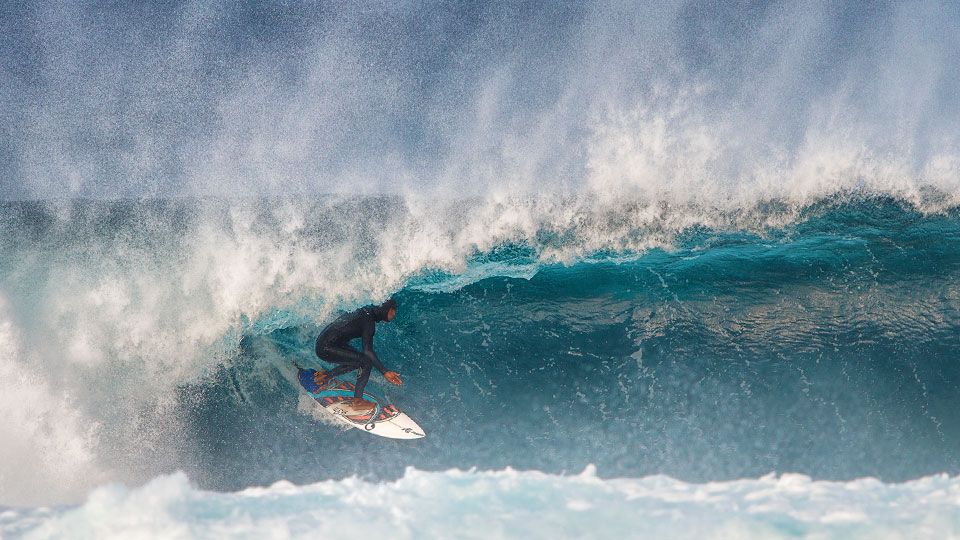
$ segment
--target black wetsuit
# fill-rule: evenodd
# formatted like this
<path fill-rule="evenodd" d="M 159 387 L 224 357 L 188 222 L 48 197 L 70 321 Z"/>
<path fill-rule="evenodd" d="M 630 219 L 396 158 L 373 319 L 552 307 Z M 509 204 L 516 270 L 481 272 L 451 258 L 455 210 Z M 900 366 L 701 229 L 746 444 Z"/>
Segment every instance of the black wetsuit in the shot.
<path fill-rule="evenodd" d="M 328 372 L 332 377 L 358 369 L 362 370 L 356 381 L 355 397 L 362 397 L 364 388 L 370 376 L 371 368 L 376 367 L 382 374 L 387 371 L 373 350 L 372 343 L 375 330 L 375 323 L 386 320 L 386 309 L 382 306 L 365 306 L 353 312 L 342 315 L 326 327 L 319 336 L 316 343 L 316 354 L 321 359 L 339 365 Z M 362 338 L 363 352 L 359 351 L 349 345 L 350 340 Z"/>

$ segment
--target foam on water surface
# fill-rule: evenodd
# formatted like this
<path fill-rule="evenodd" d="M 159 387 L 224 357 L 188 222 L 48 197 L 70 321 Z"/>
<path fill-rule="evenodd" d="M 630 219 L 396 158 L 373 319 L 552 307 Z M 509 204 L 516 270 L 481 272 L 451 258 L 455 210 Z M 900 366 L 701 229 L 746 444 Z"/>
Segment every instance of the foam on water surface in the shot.
<path fill-rule="evenodd" d="M 871 478 L 844 482 L 814 481 L 804 475 L 769 475 L 758 479 L 692 484 L 661 476 L 632 479 L 600 479 L 591 466 L 581 474 L 564 476 L 509 470 L 494 472 L 457 471 L 425 472 L 410 469 L 397 481 L 376 484 L 352 478 L 300 486 L 284 481 L 231 493 L 199 491 L 181 474 L 159 477 L 136 489 L 113 486 L 98 488 L 80 506 L 23 510 L 11 509 L 0 513 L 0 531 L 6 538 L 40 539 L 239 538 L 262 539 L 323 538 L 345 535 L 405 539 L 432 538 L 643 538 L 671 540 L 750 539 L 869 540 L 900 539 L 949 539 L 960 535 L 960 479 L 941 475 L 888 485 Z"/>

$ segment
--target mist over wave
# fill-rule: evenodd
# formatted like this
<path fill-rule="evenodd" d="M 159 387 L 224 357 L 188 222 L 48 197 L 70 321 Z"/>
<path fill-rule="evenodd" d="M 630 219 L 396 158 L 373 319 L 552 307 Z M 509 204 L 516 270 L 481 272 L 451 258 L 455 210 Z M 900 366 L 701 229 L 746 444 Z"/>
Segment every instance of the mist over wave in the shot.
<path fill-rule="evenodd" d="M 471 195 L 590 191 L 616 199 L 624 193 L 713 204 L 726 197 L 738 204 L 758 197 L 829 196 L 839 187 L 902 191 L 930 185 L 952 194 L 958 189 L 960 82 L 951 62 L 960 52 L 958 5 L 941 2 L 854 4 L 834 1 L 729 3 L 604 1 L 538 6 L 517 2 L 398 5 L 338 2 L 276 6 L 205 2 L 110 7 L 82 1 L 20 4 L 1 19 L 4 51 L 0 66 L 4 125 L 0 145 L 10 157 L 0 164 L 3 198 L 190 196 L 275 196 L 316 193 L 419 193 Z"/>

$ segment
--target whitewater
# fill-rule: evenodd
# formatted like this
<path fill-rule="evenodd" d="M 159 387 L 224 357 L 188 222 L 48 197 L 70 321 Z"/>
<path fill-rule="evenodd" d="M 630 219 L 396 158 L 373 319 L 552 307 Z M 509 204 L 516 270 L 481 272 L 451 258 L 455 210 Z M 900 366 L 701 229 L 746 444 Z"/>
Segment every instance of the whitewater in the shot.
<path fill-rule="evenodd" d="M 227 494 L 192 489 L 184 475 L 157 478 L 136 491 L 110 486 L 96 490 L 81 507 L 65 510 L 7 511 L 0 515 L 0 530 L 27 538 L 153 538 L 307 538 L 341 527 L 355 534 L 389 534 L 396 538 L 479 538 L 502 537 L 577 538 L 616 535 L 633 538 L 835 538 L 864 539 L 952 537 L 958 523 L 957 500 L 960 490 L 955 480 L 940 475 L 890 487 L 870 478 L 847 483 L 815 482 L 802 475 L 767 476 L 759 479 L 692 485 L 661 476 L 638 479 L 600 480 L 590 468 L 577 475 L 558 477 L 535 472 L 422 472 L 411 468 L 396 482 L 374 484 L 355 479 L 322 482 L 298 487 L 286 481 Z"/>
<path fill-rule="evenodd" d="M 25 4 L 0 10 L 0 337 L 0 538 L 292 538 L 375 535 L 403 538 L 960 538 L 960 105 L 958 7 L 948 3 L 769 2 L 729 5 L 681 2 L 542 4 L 198 3 L 161 5 Z M 377 326 L 378 356 L 406 382 L 394 388 L 375 373 L 368 387 L 410 414 L 429 435 L 417 441 L 386 440 L 336 426 L 291 380 L 291 366 L 322 367 L 313 352 L 316 335 L 340 313 L 393 297 L 400 306 L 395 321 Z"/>

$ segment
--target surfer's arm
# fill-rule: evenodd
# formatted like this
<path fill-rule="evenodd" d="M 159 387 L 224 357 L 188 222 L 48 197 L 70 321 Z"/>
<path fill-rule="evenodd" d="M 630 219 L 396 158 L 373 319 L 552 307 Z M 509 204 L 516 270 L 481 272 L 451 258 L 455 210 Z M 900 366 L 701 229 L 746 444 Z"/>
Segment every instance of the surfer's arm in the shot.
<path fill-rule="evenodd" d="M 373 366 L 382 373 L 388 372 L 376 354 L 373 349 L 373 336 L 375 331 L 373 322 L 364 327 L 362 336 L 363 348 L 363 353 L 370 359 Z"/>

